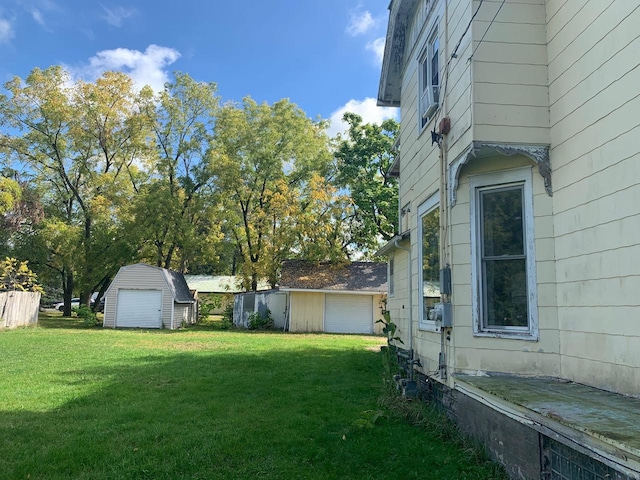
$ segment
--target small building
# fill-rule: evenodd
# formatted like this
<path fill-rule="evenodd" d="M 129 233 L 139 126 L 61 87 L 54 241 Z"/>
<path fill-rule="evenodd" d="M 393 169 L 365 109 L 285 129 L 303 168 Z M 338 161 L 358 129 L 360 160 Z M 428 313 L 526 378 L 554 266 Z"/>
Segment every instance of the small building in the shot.
<path fill-rule="evenodd" d="M 288 305 L 288 294 L 275 289 L 270 290 L 246 292 L 236 294 L 234 300 L 233 322 L 236 327 L 249 328 L 250 321 L 249 316 L 253 313 L 258 313 L 262 315 L 268 314 L 273 319 L 273 328 L 280 330 L 286 329 L 286 324 Z"/>
<path fill-rule="evenodd" d="M 182 274 L 175 271 L 140 263 L 121 267 L 105 294 L 104 327 L 117 328 L 159 328 L 176 329 L 181 327 L 184 323 L 189 324 L 195 323 L 197 319 L 196 303 Z"/>
<path fill-rule="evenodd" d="M 196 299 L 200 304 L 205 303 L 215 303 L 217 306 L 210 312 L 218 316 L 224 312 L 226 306 L 234 303 L 234 295 L 246 291 L 242 286 L 242 279 L 237 276 L 232 276 L 193 275 L 187 274 L 184 276 L 190 290 L 195 292 Z M 268 290 L 270 287 L 266 281 L 259 281 L 258 286 L 258 290 Z"/>
<path fill-rule="evenodd" d="M 387 267 L 385 263 L 369 262 L 354 262 L 349 264 L 321 263 L 302 261 L 287 261 L 283 264 L 279 291 L 289 293 L 288 330 L 292 332 L 318 332 L 372 334 L 381 332 L 381 324 L 376 324 L 377 320 L 381 319 L 385 306 L 387 290 Z"/>

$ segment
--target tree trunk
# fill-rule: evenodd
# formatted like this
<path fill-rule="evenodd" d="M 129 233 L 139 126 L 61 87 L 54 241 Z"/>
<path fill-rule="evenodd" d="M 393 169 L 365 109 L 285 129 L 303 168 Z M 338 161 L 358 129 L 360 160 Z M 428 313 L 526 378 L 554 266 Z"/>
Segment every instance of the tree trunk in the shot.
<path fill-rule="evenodd" d="M 91 240 L 92 232 L 92 221 L 91 217 L 85 215 L 84 244 L 84 256 L 85 256 L 83 281 L 81 286 L 80 299 L 79 303 L 82 305 L 90 306 L 91 297 L 93 293 L 92 285 L 87 285 L 87 280 L 92 281 L 93 275 L 94 262 L 95 262 Z"/>
<path fill-rule="evenodd" d="M 111 276 L 105 276 L 101 281 L 98 288 L 98 292 L 92 307 L 92 312 L 97 312 L 101 301 L 102 300 L 107 289 L 111 281 Z"/>
<path fill-rule="evenodd" d="M 81 292 L 80 297 L 80 302 L 78 302 L 82 305 L 90 306 L 91 297 L 93 293 L 93 292 L 89 290 L 90 291 L 85 291 Z"/>
<path fill-rule="evenodd" d="M 74 281 L 73 277 L 73 273 L 70 272 L 69 273 L 65 267 L 62 272 L 63 296 L 64 307 L 63 308 L 63 316 L 67 317 L 71 316 L 71 300 L 73 296 Z"/>

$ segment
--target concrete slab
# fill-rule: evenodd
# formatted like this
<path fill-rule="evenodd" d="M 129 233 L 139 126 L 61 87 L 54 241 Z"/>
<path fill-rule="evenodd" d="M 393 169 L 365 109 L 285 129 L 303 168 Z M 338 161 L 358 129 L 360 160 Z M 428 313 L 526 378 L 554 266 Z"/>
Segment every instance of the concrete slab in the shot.
<path fill-rule="evenodd" d="M 487 376 L 456 375 L 455 378 L 511 403 L 521 406 L 562 424 L 615 445 L 635 455 L 640 457 L 640 400 L 560 379 L 548 378 L 533 378 L 494 374 Z"/>

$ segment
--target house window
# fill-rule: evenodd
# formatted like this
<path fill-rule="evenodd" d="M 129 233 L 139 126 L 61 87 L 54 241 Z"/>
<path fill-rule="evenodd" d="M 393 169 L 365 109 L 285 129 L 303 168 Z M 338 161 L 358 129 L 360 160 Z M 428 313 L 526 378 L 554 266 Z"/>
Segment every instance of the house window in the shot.
<path fill-rule="evenodd" d="M 473 254 L 472 271 L 474 294 L 474 330 L 476 334 L 513 335 L 537 338 L 537 311 L 531 180 L 531 169 L 506 172 L 496 175 L 485 175 L 471 178 L 472 198 L 472 249 Z"/>
<path fill-rule="evenodd" d="M 395 287 L 394 264 L 394 256 L 390 256 L 389 258 L 388 265 L 388 293 L 390 297 L 393 297 L 395 293 Z"/>
<path fill-rule="evenodd" d="M 438 194 L 435 194 L 420 206 L 418 211 L 419 221 L 419 273 L 421 290 L 420 327 L 427 329 L 436 329 L 435 322 L 429 320 L 429 314 L 435 304 L 440 301 L 439 277 L 440 264 L 439 257 L 439 221 Z"/>
<path fill-rule="evenodd" d="M 419 107 L 419 123 L 421 131 L 431 119 L 439 104 L 439 42 L 437 25 L 434 21 L 434 26 L 422 51 L 419 57 L 419 87 L 418 91 L 420 96 Z"/>

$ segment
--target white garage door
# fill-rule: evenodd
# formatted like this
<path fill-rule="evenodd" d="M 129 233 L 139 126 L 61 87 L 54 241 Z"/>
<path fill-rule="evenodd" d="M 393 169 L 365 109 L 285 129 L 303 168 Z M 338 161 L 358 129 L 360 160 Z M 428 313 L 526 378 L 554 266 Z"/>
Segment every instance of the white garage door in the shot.
<path fill-rule="evenodd" d="M 325 316 L 324 331 L 334 333 L 356 333 L 371 334 L 373 331 L 372 319 L 373 307 L 373 300 L 371 296 L 365 295 L 331 294 L 325 295 Z"/>
<path fill-rule="evenodd" d="M 122 289 L 118 291 L 115 327 L 150 328 L 161 328 L 162 299 L 162 291 L 156 290 L 130 290 Z"/>

